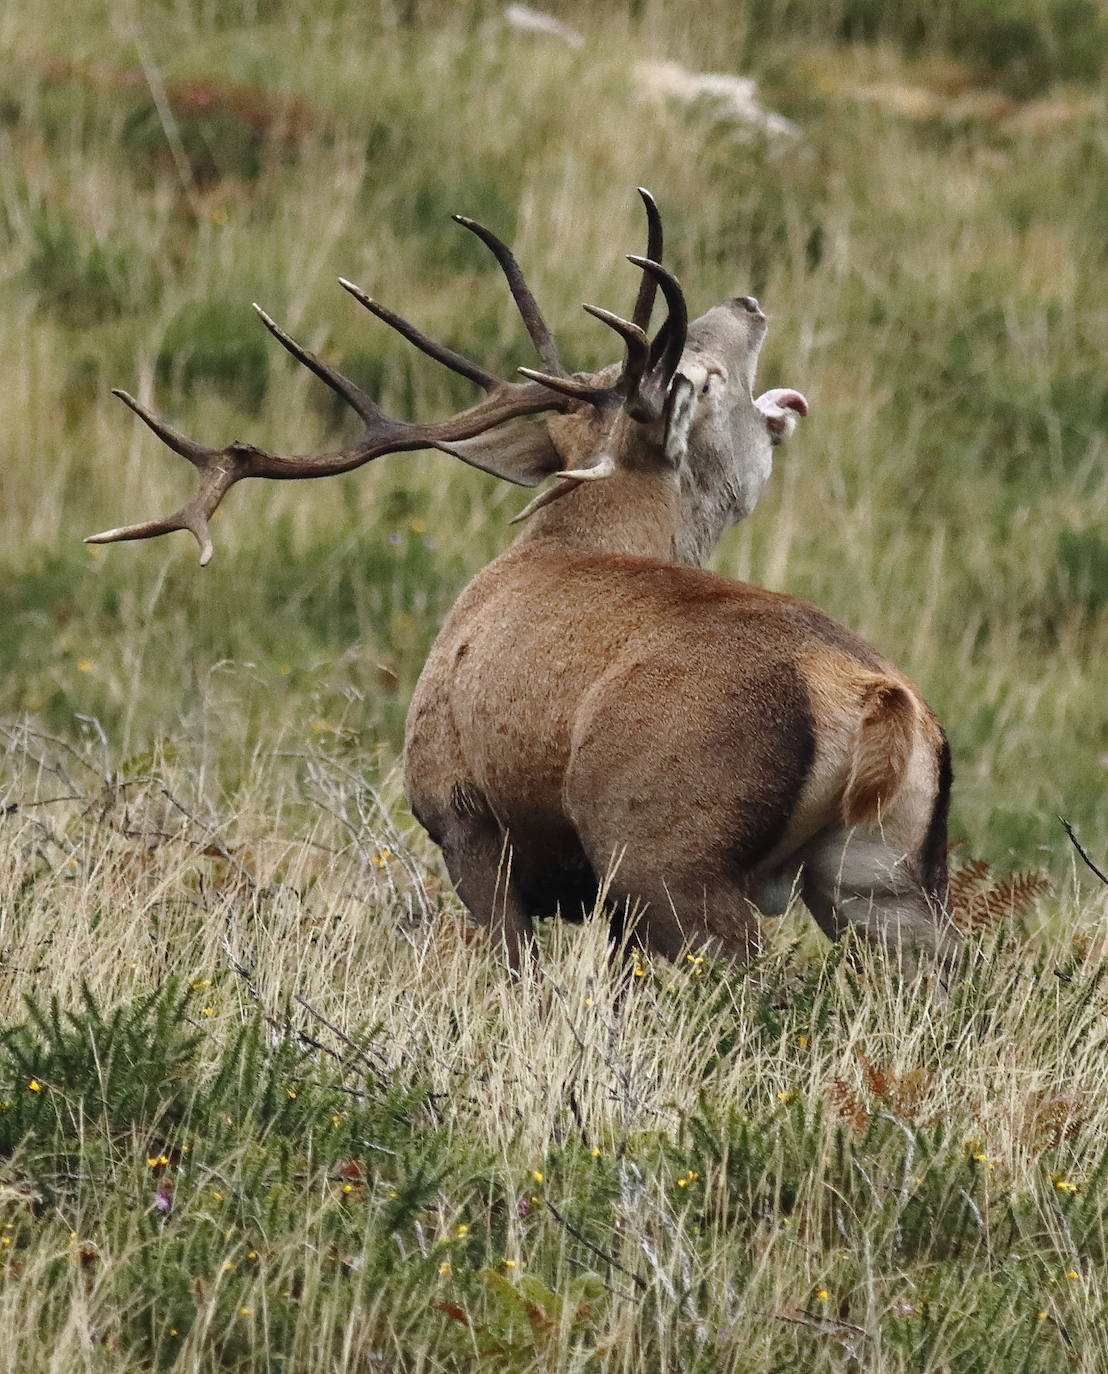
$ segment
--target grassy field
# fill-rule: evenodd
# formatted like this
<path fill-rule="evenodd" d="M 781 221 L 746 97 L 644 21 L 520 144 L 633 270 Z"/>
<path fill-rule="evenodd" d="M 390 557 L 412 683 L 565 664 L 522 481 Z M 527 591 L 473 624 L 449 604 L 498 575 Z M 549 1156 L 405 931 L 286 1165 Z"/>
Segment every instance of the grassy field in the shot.
<path fill-rule="evenodd" d="M 735 1371 L 1089 1372 L 1108 1369 L 1108 1109 L 1105 891 L 1078 861 L 1056 818 L 1065 814 L 1104 867 L 1108 626 L 1108 248 L 1108 121 L 1103 110 L 1108 14 L 1093 0 L 793 3 L 789 0 L 551 6 L 586 39 L 581 48 L 507 29 L 493 3 L 203 0 L 45 6 L 14 0 L 0 17 L 0 781 L 0 1343 L 11 1371 Z M 351 432 L 327 393 L 265 337 L 251 300 L 405 416 L 437 417 L 470 394 L 357 308 L 334 283 L 340 273 L 503 375 L 532 359 L 496 268 L 449 214 L 475 216 L 513 243 L 573 365 L 603 362 L 611 343 L 578 303 L 629 310 L 643 238 L 637 184 L 655 191 L 693 309 L 752 290 L 774 315 L 761 379 L 803 389 L 813 406 L 751 521 L 724 539 L 715 566 L 811 598 L 878 644 L 914 677 L 948 726 L 957 767 L 952 825 L 964 869 L 967 971 L 946 1005 L 825 949 L 802 910 L 771 923 L 771 947 L 751 972 L 627 960 L 632 995 L 615 996 L 598 925 L 545 931 L 543 977 L 509 987 L 403 805 L 396 768 L 405 704 L 439 620 L 467 578 L 505 544 L 524 495 L 436 454 L 398 455 L 330 482 L 240 487 L 215 522 L 216 559 L 202 572 L 188 536 L 105 549 L 81 544 L 87 532 L 173 509 L 190 477 L 109 393 L 122 385 L 201 438 L 307 450 Z M 633 61 L 748 74 L 799 133 L 771 141 L 739 131 L 708 98 L 684 105 L 646 94 Z"/>

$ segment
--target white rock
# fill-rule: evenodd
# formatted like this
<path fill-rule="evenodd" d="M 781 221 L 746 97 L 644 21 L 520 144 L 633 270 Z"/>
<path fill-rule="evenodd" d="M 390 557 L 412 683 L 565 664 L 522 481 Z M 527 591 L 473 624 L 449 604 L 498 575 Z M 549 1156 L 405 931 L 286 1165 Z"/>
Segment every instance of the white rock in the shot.
<path fill-rule="evenodd" d="M 512 3 L 508 5 L 504 13 L 505 22 L 510 26 L 525 32 L 557 38 L 574 48 L 583 48 L 585 40 L 582 35 L 554 17 L 525 5 Z"/>
<path fill-rule="evenodd" d="M 792 137 L 798 134 L 798 126 L 784 116 L 766 109 L 758 100 L 756 82 L 751 78 L 719 73 L 699 73 L 691 71 L 675 62 L 639 62 L 634 65 L 634 74 L 642 89 L 657 97 L 678 99 L 688 103 L 703 99 L 713 101 L 720 114 L 744 126 L 760 130 L 771 137 Z"/>

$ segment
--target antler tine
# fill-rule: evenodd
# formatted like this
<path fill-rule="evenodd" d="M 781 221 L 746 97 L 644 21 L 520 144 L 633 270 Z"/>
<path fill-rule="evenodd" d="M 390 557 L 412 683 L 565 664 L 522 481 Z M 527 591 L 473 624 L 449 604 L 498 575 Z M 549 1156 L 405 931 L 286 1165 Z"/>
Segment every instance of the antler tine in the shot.
<path fill-rule="evenodd" d="M 521 366 L 516 369 L 518 373 L 554 391 L 575 399 L 599 406 L 610 400 L 612 393 L 612 387 L 598 387 L 571 377 L 552 375 Z"/>
<path fill-rule="evenodd" d="M 86 537 L 84 542 L 94 544 L 147 539 L 178 530 L 189 530 L 200 548 L 200 564 L 204 567 L 210 560 L 214 551 L 208 528 L 208 520 L 229 488 L 244 474 L 240 469 L 242 457 L 252 452 L 250 446 L 234 443 L 222 449 L 215 449 L 199 444 L 171 427 L 123 390 L 113 388 L 113 393 L 131 409 L 174 451 L 187 458 L 202 473 L 199 487 L 191 499 L 170 515 L 163 518 L 108 530 Z"/>
<path fill-rule="evenodd" d="M 209 467 L 218 451 L 201 444 L 175 429 L 123 389 L 113 388 L 112 393 L 133 411 L 171 450 L 184 457 L 196 467 L 202 470 Z"/>
<path fill-rule="evenodd" d="M 610 406 L 617 399 L 621 401 L 635 396 L 649 360 L 650 346 L 649 340 L 641 328 L 617 315 L 594 305 L 586 304 L 582 308 L 619 334 L 625 341 L 626 355 L 619 377 L 613 385 L 599 386 L 570 377 L 557 376 L 520 366 L 517 371 L 528 378 L 574 399 L 586 402 L 598 407 Z"/>
<path fill-rule="evenodd" d="M 83 541 L 87 544 L 102 544 L 121 541 L 140 541 L 187 528 L 197 540 L 200 550 L 199 564 L 205 567 L 213 555 L 214 547 L 207 530 L 207 520 L 198 516 L 190 519 L 184 507 L 175 514 L 160 520 L 112 529 L 85 537 Z"/>
<path fill-rule="evenodd" d="M 476 221 L 461 215 L 453 215 L 455 222 L 477 235 L 491 251 L 502 269 L 527 331 L 547 372 L 559 376 L 566 375 L 554 340 L 543 318 L 536 301 L 526 282 L 519 264 L 508 246 L 487 228 Z"/>
<path fill-rule="evenodd" d="M 662 260 L 664 239 L 662 222 L 659 209 L 650 191 L 640 186 L 638 192 L 643 202 L 647 217 L 648 235 L 646 258 L 658 263 Z M 633 322 L 644 332 L 648 329 L 656 294 L 657 283 L 653 277 L 645 274 L 641 281 L 632 318 Z"/>
<path fill-rule="evenodd" d="M 489 391 L 501 384 L 500 379 L 479 365 L 422 332 L 403 317 L 377 302 L 354 283 L 340 276 L 338 283 L 363 306 L 430 357 Z"/>
<path fill-rule="evenodd" d="M 344 399 L 367 424 L 380 414 L 380 409 L 375 400 L 344 375 L 328 365 L 289 336 L 256 302 L 252 305 L 264 325 L 280 344 L 315 375 Z"/>
<path fill-rule="evenodd" d="M 614 390 L 627 397 L 635 397 L 649 360 L 650 342 L 641 327 L 599 307 L 585 304 L 583 309 L 615 331 L 624 339 L 626 347 L 626 357 Z"/>
<path fill-rule="evenodd" d="M 686 344 L 688 328 L 688 310 L 683 291 L 677 279 L 665 268 L 655 261 L 628 254 L 628 260 L 655 279 L 660 286 L 668 307 L 668 316 L 652 343 L 650 362 L 659 384 L 663 389 L 667 387 L 679 363 Z"/>

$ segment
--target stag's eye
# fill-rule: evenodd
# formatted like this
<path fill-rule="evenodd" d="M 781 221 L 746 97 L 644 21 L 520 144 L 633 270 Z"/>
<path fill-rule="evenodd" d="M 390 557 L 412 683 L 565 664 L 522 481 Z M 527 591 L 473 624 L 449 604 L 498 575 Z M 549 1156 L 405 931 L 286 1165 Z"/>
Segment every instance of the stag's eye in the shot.
<path fill-rule="evenodd" d="M 726 385 L 727 375 L 726 370 L 717 364 L 706 368 L 704 379 L 699 389 L 699 395 L 706 397 L 718 392 Z"/>

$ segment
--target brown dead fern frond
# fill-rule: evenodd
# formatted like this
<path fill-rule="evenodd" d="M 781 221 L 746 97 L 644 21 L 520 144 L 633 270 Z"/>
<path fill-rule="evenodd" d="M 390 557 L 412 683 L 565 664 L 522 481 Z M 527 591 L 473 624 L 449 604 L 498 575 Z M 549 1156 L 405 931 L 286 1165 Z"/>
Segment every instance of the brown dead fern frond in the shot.
<path fill-rule="evenodd" d="M 973 858 L 953 869 L 947 898 L 952 920 L 964 935 L 992 936 L 1006 923 L 1027 915 L 1038 900 L 1051 891 L 1050 881 L 1041 874 L 1030 871 L 1020 871 L 1000 880 L 993 878 L 988 862 Z"/>
<path fill-rule="evenodd" d="M 949 881 L 948 902 L 951 908 L 955 910 L 963 906 L 990 880 L 990 866 L 987 861 L 980 859 L 970 859 L 959 864 L 951 869 Z"/>
<path fill-rule="evenodd" d="M 859 1133 L 864 1130 L 870 1119 L 870 1113 L 858 1093 L 847 1084 L 844 1079 L 836 1077 L 828 1085 L 827 1094 L 835 1113 L 855 1131 Z"/>
<path fill-rule="evenodd" d="M 1025 1128 L 1029 1141 L 1040 1148 L 1047 1150 L 1054 1149 L 1071 1140 L 1088 1124 L 1089 1114 L 1082 1102 L 1073 1093 L 1046 1093 L 1032 1095 L 1027 1102 L 1024 1116 Z"/>
<path fill-rule="evenodd" d="M 874 1116 L 885 1112 L 902 1120 L 931 1124 L 935 1117 L 920 1118 L 930 1100 L 933 1088 L 933 1075 L 923 1068 L 908 1069 L 900 1073 L 875 1066 L 863 1052 L 857 1054 L 862 1074 L 861 1089 L 852 1088 L 842 1077 L 833 1078 L 827 1089 L 829 1099 L 836 1113 L 856 1131 L 861 1132 Z"/>

